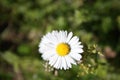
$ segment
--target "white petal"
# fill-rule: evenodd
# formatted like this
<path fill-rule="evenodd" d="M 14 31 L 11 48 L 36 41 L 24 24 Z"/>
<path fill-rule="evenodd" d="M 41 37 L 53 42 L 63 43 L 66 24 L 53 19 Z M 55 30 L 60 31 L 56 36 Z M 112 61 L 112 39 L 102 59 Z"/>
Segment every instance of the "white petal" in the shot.
<path fill-rule="evenodd" d="M 83 48 L 83 45 L 80 45 L 80 42 L 75 42 L 75 41 L 71 43 L 70 42 L 70 46 L 75 48 L 80 47 L 78 48 Z"/>
<path fill-rule="evenodd" d="M 59 36 L 60 42 L 65 42 L 66 41 L 65 32 L 64 31 L 60 31 L 59 33 L 60 37 Z"/>
<path fill-rule="evenodd" d="M 59 56 L 57 55 L 55 55 L 49 59 L 49 63 L 52 67 L 54 65 L 57 60 Z"/>
<path fill-rule="evenodd" d="M 62 34 L 62 38 L 63 40 L 61 41 L 66 42 L 67 37 L 66 33 L 67 35 L 66 31 L 63 31 Z"/>
<path fill-rule="evenodd" d="M 80 53 L 84 52 L 83 49 L 79 48 L 71 48 L 71 52 L 74 53 Z"/>
<path fill-rule="evenodd" d="M 76 53 L 70 53 L 69 55 L 75 60 L 79 61 L 82 57 L 80 54 Z"/>
<path fill-rule="evenodd" d="M 68 56 L 65 56 L 66 61 L 68 68 L 71 68 L 72 67 L 70 62 Z"/>
<path fill-rule="evenodd" d="M 73 44 L 79 41 L 79 38 L 76 36 L 74 36 L 69 42 L 69 44 Z"/>
<path fill-rule="evenodd" d="M 70 62 L 71 63 L 75 65 L 76 65 L 76 62 L 70 57 L 72 56 L 67 55 L 69 56 L 66 56 Z"/>
<path fill-rule="evenodd" d="M 44 53 L 48 53 L 48 54 L 52 53 L 50 54 L 55 53 L 55 45 L 51 44 L 47 43 L 49 44 L 41 44 L 39 50 L 39 52 L 43 54 Z"/>
<path fill-rule="evenodd" d="M 43 37 L 41 43 L 49 43 L 56 44 L 57 40 L 54 36 L 53 34 L 49 33 L 47 35 Z"/>
<path fill-rule="evenodd" d="M 61 62 L 61 57 L 59 56 L 55 64 L 54 65 L 55 68 L 58 69 L 60 68 Z"/>
<path fill-rule="evenodd" d="M 59 42 L 59 36 L 57 35 L 59 35 L 58 31 L 55 31 L 53 36 L 56 38 L 56 44 L 60 43 Z"/>
<path fill-rule="evenodd" d="M 56 31 L 52 32 L 52 34 L 53 42 L 57 44 L 59 39 L 58 37 L 55 37 L 59 34 L 57 33 L 59 32 Z"/>
<path fill-rule="evenodd" d="M 50 58 L 51 57 L 57 54 L 54 52 L 52 54 L 52 50 L 49 54 L 48 50 L 47 52 L 43 53 L 42 56 L 44 60 L 49 60 Z"/>
<path fill-rule="evenodd" d="M 65 71 L 67 68 L 66 61 L 64 57 L 62 57 L 62 65 L 61 70 L 63 67 Z"/>
<path fill-rule="evenodd" d="M 73 33 L 71 31 L 68 35 L 66 42 L 69 42 L 73 35 Z"/>

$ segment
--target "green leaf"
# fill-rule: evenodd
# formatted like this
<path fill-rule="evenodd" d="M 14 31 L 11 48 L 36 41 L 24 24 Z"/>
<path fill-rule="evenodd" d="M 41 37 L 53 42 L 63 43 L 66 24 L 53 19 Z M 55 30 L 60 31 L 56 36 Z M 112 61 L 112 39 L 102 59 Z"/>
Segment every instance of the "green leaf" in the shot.
<path fill-rule="evenodd" d="M 6 53 L 2 54 L 2 58 L 8 62 L 9 63 L 13 65 L 19 62 L 19 57 L 13 53 L 8 51 L 9 52 L 4 52 Z"/>

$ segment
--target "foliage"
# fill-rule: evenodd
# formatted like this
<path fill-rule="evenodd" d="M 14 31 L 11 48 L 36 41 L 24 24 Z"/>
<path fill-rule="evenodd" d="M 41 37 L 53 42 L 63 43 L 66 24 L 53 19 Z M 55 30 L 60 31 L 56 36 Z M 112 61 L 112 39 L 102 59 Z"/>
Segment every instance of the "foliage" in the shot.
<path fill-rule="evenodd" d="M 119 63 L 120 57 L 120 36 L 119 38 L 120 30 L 120 1 L 118 0 L 0 0 L 0 56 L 0 80 L 36 80 L 92 80 L 119 80 L 120 78 L 120 74 L 118 74 L 120 71 L 119 67 L 120 67 Z M 55 76 L 55 70 L 48 65 L 47 66 L 47 62 L 45 62 L 41 59 L 41 55 L 38 52 L 38 45 L 42 36 L 48 32 L 54 30 L 62 30 L 60 29 L 65 30 L 72 31 L 75 35 L 79 36 L 81 41 L 84 46 L 84 51 L 83 55 L 82 62 L 77 62 L 80 64 L 76 66 L 74 66 L 74 64 L 72 69 L 66 71 L 62 70 L 57 70 L 58 74 L 59 75 Z M 105 49 L 107 45 L 111 49 L 112 49 L 111 55 L 113 54 L 117 56 L 109 56 L 105 53 Z"/>

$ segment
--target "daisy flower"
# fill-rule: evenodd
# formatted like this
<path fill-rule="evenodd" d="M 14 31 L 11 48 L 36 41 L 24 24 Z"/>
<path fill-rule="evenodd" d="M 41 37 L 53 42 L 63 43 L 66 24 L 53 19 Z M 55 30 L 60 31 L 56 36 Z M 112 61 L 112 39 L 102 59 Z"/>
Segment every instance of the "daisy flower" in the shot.
<path fill-rule="evenodd" d="M 68 69 L 72 67 L 72 64 L 76 64 L 74 65 L 78 64 L 76 62 L 81 60 L 82 57 L 81 54 L 83 51 L 83 44 L 82 46 L 80 41 L 79 43 L 79 38 L 77 36 L 73 36 L 73 33 L 72 32 L 68 33 L 67 31 L 53 31 L 50 33 L 48 33 L 44 36 L 43 36 L 39 45 L 39 51 L 42 55 L 42 58 L 47 61 L 48 61 L 50 65 L 57 69 L 64 69 L 64 70 Z"/>

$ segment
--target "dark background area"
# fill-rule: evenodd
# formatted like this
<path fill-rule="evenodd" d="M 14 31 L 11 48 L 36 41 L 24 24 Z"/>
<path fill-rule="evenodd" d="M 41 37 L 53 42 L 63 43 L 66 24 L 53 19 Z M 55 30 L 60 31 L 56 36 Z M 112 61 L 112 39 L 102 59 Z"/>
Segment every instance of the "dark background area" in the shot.
<path fill-rule="evenodd" d="M 55 80 L 80 80 L 78 79 L 85 80 L 119 80 L 120 78 L 120 73 L 119 75 L 120 69 L 120 15 L 120 1 L 118 0 L 0 0 L 0 80 Z M 85 65 L 83 65 L 73 66 L 73 68 L 69 70 L 65 71 L 64 70 L 60 71 L 58 76 L 54 76 L 54 71 L 49 72 L 50 68 L 49 66 L 45 67 L 45 63 L 41 58 L 41 56 L 38 51 L 38 46 L 42 36 L 48 32 L 53 30 L 64 30 L 71 31 L 80 38 L 81 42 L 88 47 L 88 49 L 85 49 L 86 54 L 88 50 L 89 50 L 89 45 L 93 45 L 95 44 L 99 47 L 96 49 L 95 47 L 95 50 L 100 51 L 104 56 L 104 57 L 100 58 L 102 57 L 97 58 L 99 62 L 97 63 L 98 67 L 93 70 Z M 94 50 L 90 48 L 90 51 Z M 49 69 L 46 72 L 45 69 Z M 95 72 L 93 74 L 91 70 Z M 92 63 L 89 64 L 93 65 Z"/>

